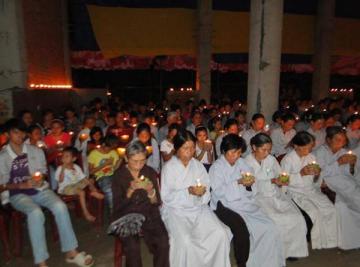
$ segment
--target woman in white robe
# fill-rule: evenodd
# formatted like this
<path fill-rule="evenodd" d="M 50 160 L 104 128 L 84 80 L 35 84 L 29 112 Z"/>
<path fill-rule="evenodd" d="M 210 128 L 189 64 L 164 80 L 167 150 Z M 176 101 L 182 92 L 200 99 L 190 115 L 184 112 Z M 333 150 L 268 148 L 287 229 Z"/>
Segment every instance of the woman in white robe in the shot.
<path fill-rule="evenodd" d="M 253 192 L 249 191 L 252 184 L 241 176 L 247 172 L 253 173 L 253 171 L 241 157 L 242 152 L 246 150 L 246 145 L 244 140 L 240 137 L 233 134 L 228 134 L 223 140 L 221 147 L 223 154 L 212 166 L 209 173 L 210 177 L 212 191 L 211 202 L 211 207 L 218 215 L 219 204 L 232 211 L 240 215 L 245 222 L 250 235 L 250 251 L 248 259 L 246 263 L 246 267 L 257 267 L 261 266 L 272 267 L 278 267 L 285 266 L 285 261 L 280 234 L 276 226 L 273 222 L 261 209 L 256 203 Z M 234 246 L 237 244 L 236 239 L 237 232 L 233 224 L 232 230 L 234 235 Z M 239 265 L 242 259 L 237 259 Z"/>
<path fill-rule="evenodd" d="M 325 137 L 326 135 L 324 127 L 325 123 L 325 121 L 323 115 L 319 113 L 313 113 L 310 120 L 310 126 L 307 130 L 308 133 L 315 137 L 314 149 L 318 148 L 319 147 L 325 143 Z"/>
<path fill-rule="evenodd" d="M 242 156 L 244 158 L 249 154 L 251 153 L 250 142 L 251 138 L 255 136 L 257 134 L 263 132 L 269 131 L 268 126 L 269 128 L 268 124 L 265 128 L 265 118 L 263 114 L 257 113 L 252 116 L 252 119 L 250 124 L 251 126 L 250 128 L 242 132 L 241 131 L 241 136 L 246 142 L 247 147 Z"/>
<path fill-rule="evenodd" d="M 285 114 L 281 117 L 281 127 L 279 127 L 271 131 L 272 147 L 272 149 L 271 154 L 272 154 L 276 157 L 287 153 L 290 149 L 288 145 L 296 133 L 294 126 L 296 122 L 295 118 L 292 114 L 289 113 Z"/>
<path fill-rule="evenodd" d="M 161 211 L 163 220 L 169 233 L 170 245 L 170 266 L 175 267 L 230 267 L 230 243 L 232 236 L 230 231 L 216 216 L 207 205 L 210 199 L 210 193 L 209 178 L 204 166 L 197 160 L 193 158 L 195 151 L 195 138 L 189 131 L 181 131 L 174 137 L 174 146 L 176 153 L 164 166 L 161 177 L 161 197 L 163 201 L 163 205 Z"/>
<path fill-rule="evenodd" d="M 220 146 L 223 139 L 227 134 L 239 134 L 239 132 L 238 123 L 236 119 L 228 119 L 225 124 L 224 126 L 224 130 L 225 132 L 221 135 L 217 137 L 215 144 L 215 150 L 217 158 L 219 158 L 221 155 L 221 151 Z"/>
<path fill-rule="evenodd" d="M 343 148 L 347 143 L 346 132 L 340 127 L 335 126 L 327 128 L 326 144 L 319 148 L 315 153 L 322 171 L 320 176 L 325 182 L 328 187 L 336 193 L 335 206 L 337 212 L 338 230 L 338 246 L 342 249 L 354 249 L 360 247 L 360 187 L 355 178 L 355 164 L 358 157 L 353 152 L 348 151 Z"/>
<path fill-rule="evenodd" d="M 308 249 L 306 237 L 307 230 L 306 223 L 300 211 L 290 198 L 281 191 L 281 186 L 288 186 L 287 182 L 282 181 L 279 177 L 282 173 L 278 162 L 270 153 L 272 146 L 272 140 L 268 135 L 261 133 L 253 137 L 250 142 L 253 152 L 244 159 L 250 167 L 254 170 L 255 182 L 252 186 L 256 201 L 265 212 L 275 223 L 281 235 L 283 243 L 284 254 L 286 258 L 293 257 L 304 257 L 308 256 Z"/>
<path fill-rule="evenodd" d="M 282 170 L 290 175 L 290 180 L 288 188 L 288 193 L 298 206 L 307 213 L 310 218 L 313 225 L 311 231 L 311 241 L 313 249 L 332 248 L 337 246 L 337 228 L 336 211 L 334 206 L 328 198 L 320 191 L 320 181 L 315 178 L 319 176 L 320 172 L 320 168 L 316 167 L 316 160 L 315 155 L 311 154 L 311 150 L 314 144 L 314 137 L 307 132 L 302 131 L 296 134 L 292 141 L 294 149 L 290 152 L 282 159 L 281 164 Z"/>

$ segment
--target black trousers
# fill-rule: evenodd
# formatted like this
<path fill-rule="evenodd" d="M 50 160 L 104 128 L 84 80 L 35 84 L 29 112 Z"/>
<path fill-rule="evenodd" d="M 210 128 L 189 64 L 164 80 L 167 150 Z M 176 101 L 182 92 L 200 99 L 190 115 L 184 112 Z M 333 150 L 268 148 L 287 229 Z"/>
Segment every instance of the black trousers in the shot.
<path fill-rule="evenodd" d="M 145 226 L 147 225 L 143 225 L 142 230 L 144 240 L 150 251 L 153 255 L 153 267 L 169 267 L 169 245 L 168 234 L 166 229 L 162 221 L 159 221 L 155 228 L 153 222 L 150 228 Z M 140 246 L 140 236 L 129 236 L 131 237 L 121 238 L 122 244 L 126 258 L 126 267 L 142 267 L 141 253 Z"/>
<path fill-rule="evenodd" d="M 297 205 L 295 201 L 293 201 L 298 208 L 302 214 L 305 220 L 307 228 L 307 233 L 306 237 L 308 242 L 311 242 L 311 232 L 313 225 L 312 221 L 309 215 L 302 209 Z"/>
<path fill-rule="evenodd" d="M 246 263 L 248 259 L 249 255 L 250 247 L 250 235 L 244 220 L 239 214 L 223 206 L 219 200 L 215 213 L 221 221 L 231 229 L 233 236 L 233 241 L 235 256 L 238 267 L 246 267 Z"/>

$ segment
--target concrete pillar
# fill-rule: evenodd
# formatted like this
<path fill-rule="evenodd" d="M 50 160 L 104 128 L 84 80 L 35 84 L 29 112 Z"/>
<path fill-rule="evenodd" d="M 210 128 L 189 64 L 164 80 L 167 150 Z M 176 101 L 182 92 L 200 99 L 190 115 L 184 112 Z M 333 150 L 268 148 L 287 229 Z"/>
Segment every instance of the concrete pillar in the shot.
<path fill-rule="evenodd" d="M 196 79 L 196 89 L 198 92 L 198 99 L 205 99 L 209 103 L 211 96 L 211 67 L 212 45 L 212 0 L 198 0 L 197 3 L 197 53 L 196 58 L 197 62 Z"/>
<path fill-rule="evenodd" d="M 283 13 L 283 0 L 251 0 L 250 17 L 250 30 L 249 53 L 248 91 L 247 99 L 248 111 L 248 117 L 259 112 L 264 114 L 269 123 L 273 112 L 277 110 L 278 106 L 281 57 L 282 35 Z"/>
<path fill-rule="evenodd" d="M 0 122 L 4 121 L 13 115 L 13 109 L 12 92 L 14 87 L 24 88 L 26 85 L 26 70 L 23 31 L 23 24 L 21 8 L 21 0 L 0 0 Z"/>
<path fill-rule="evenodd" d="M 335 0 L 319 0 L 318 5 L 315 28 L 315 38 L 313 62 L 315 69 L 313 74 L 312 89 L 312 97 L 314 101 L 319 101 L 319 100 L 328 96 L 328 91 L 330 86 L 331 64 L 331 55 L 333 42 L 334 22 Z"/>

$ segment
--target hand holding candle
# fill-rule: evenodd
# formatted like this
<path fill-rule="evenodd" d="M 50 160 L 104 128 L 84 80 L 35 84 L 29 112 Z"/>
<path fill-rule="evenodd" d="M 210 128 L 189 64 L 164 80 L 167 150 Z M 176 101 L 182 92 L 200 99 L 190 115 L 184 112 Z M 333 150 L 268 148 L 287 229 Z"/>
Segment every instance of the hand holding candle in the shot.
<path fill-rule="evenodd" d="M 81 133 L 83 134 L 80 134 L 79 139 L 82 143 L 83 142 L 87 139 L 88 139 L 89 135 L 85 133 Z"/>
<path fill-rule="evenodd" d="M 120 140 L 123 142 L 127 142 L 128 141 L 130 136 L 126 134 L 120 136 Z"/>
<path fill-rule="evenodd" d="M 117 152 L 120 158 L 123 158 L 125 156 L 126 150 L 126 149 L 122 147 L 118 147 L 117 150 Z"/>
<path fill-rule="evenodd" d="M 290 177 L 288 173 L 284 172 L 282 172 L 279 176 L 279 180 L 281 184 L 287 185 L 289 183 L 289 179 Z"/>
<path fill-rule="evenodd" d="M 43 176 L 41 172 L 38 171 L 36 172 L 32 175 L 32 180 L 34 188 L 35 187 L 40 187 L 42 185 L 43 181 Z"/>
<path fill-rule="evenodd" d="M 240 179 L 240 183 L 244 185 L 246 187 L 250 187 L 255 181 L 255 179 L 253 175 L 249 172 L 244 172 L 246 173 L 242 173 L 242 178 Z"/>

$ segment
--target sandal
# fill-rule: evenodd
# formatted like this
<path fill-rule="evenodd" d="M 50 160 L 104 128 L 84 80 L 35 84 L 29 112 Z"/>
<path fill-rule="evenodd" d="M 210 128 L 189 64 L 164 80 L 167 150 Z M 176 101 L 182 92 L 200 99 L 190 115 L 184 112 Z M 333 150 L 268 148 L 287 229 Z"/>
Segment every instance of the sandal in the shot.
<path fill-rule="evenodd" d="M 66 258 L 66 262 L 69 263 L 75 264 L 80 267 L 88 267 L 93 266 L 94 262 L 93 258 L 91 255 L 87 254 L 84 252 L 80 252 L 73 258 Z M 88 264 L 86 264 L 86 260 L 87 261 L 90 260 L 92 261 Z"/>

